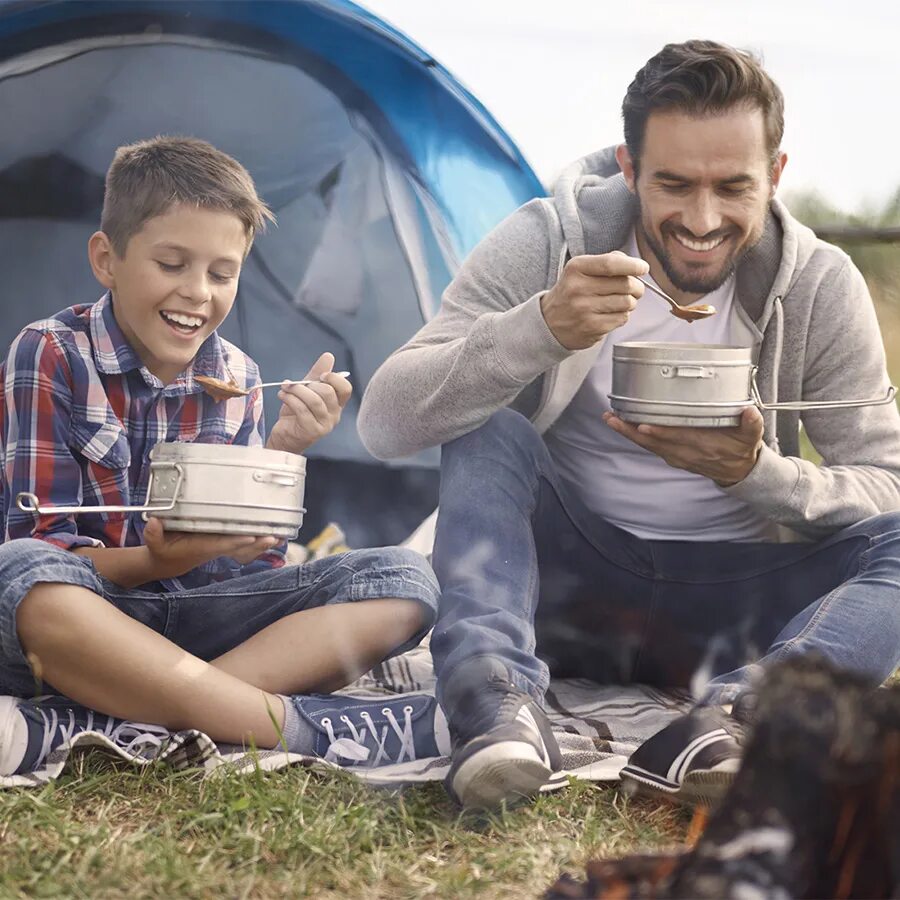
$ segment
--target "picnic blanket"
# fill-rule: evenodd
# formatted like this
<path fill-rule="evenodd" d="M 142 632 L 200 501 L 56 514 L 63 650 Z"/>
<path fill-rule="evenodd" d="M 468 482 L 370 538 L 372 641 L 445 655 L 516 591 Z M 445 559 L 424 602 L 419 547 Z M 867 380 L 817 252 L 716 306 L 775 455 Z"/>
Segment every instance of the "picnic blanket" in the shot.
<path fill-rule="evenodd" d="M 567 785 L 569 776 L 596 781 L 615 781 L 628 756 L 640 743 L 690 706 L 687 694 L 669 693 L 645 686 L 602 687 L 586 680 L 553 680 L 547 694 L 547 711 L 557 732 L 564 766 L 543 789 L 550 791 Z M 141 766 L 160 762 L 179 769 L 196 767 L 211 775 L 281 769 L 293 765 L 315 766 L 324 770 L 342 768 L 323 759 L 273 750 L 222 753 L 212 739 L 197 730 L 178 731 L 162 743 L 123 749 L 98 732 L 84 732 L 49 754 L 41 769 L 24 775 L 0 777 L 0 787 L 39 786 L 56 778 L 64 771 L 73 748 L 97 748 Z M 369 697 L 419 691 L 433 694 L 435 678 L 427 642 L 380 665 L 339 693 Z M 444 779 L 450 764 L 448 757 L 437 757 L 369 768 L 355 767 L 341 769 L 374 786 L 393 786 Z"/>

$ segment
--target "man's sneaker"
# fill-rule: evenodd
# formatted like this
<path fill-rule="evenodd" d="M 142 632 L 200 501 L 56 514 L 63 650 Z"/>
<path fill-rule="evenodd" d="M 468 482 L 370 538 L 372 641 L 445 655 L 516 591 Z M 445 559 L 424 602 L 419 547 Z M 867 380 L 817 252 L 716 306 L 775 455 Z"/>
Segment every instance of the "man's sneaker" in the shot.
<path fill-rule="evenodd" d="M 636 786 L 641 793 L 657 793 L 682 802 L 714 804 L 721 798 L 730 786 L 739 770 L 742 752 L 739 742 L 742 737 L 742 726 L 719 707 L 700 707 L 677 719 L 647 740 L 633 753 L 620 774 L 624 784 Z"/>
<path fill-rule="evenodd" d="M 758 716 L 759 694 L 757 691 L 749 689 L 738 695 L 731 707 L 730 713 L 733 719 L 746 729 L 752 728 L 755 724 Z"/>
<path fill-rule="evenodd" d="M 447 792 L 464 808 L 488 809 L 536 795 L 562 765 L 560 750 L 546 715 L 532 697 L 514 686 L 503 663 L 491 657 L 479 657 L 467 663 L 454 673 L 444 691 L 443 698 L 448 710 L 452 710 L 450 724 L 455 747 L 446 781 Z"/>
<path fill-rule="evenodd" d="M 16 775 L 35 771 L 41 767 L 51 752 L 68 744 L 74 736 L 88 731 L 102 734 L 126 753 L 139 754 L 149 746 L 158 748 L 171 733 L 159 726 L 130 722 L 98 713 L 60 697 L 45 697 L 27 701 L 13 697 L 0 697 L 0 776 Z"/>
<path fill-rule="evenodd" d="M 444 716 L 433 696 L 421 693 L 410 693 L 374 698 L 366 698 L 335 694 L 295 695 L 291 699 L 297 712 L 315 731 L 313 754 L 340 765 L 371 767 L 449 755 L 450 746 L 449 733 Z"/>

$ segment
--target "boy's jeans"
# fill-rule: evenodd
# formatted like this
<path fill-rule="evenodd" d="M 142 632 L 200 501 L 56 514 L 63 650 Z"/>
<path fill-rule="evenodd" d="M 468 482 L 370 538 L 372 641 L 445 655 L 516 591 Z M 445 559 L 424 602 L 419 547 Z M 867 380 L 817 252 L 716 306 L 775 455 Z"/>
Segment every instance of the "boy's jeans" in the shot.
<path fill-rule="evenodd" d="M 212 660 L 283 617 L 306 609 L 332 604 L 384 598 L 403 598 L 418 600 L 427 611 L 421 632 L 394 651 L 394 655 L 415 646 L 429 629 L 437 606 L 438 586 L 428 563 L 421 555 L 405 548 L 391 547 L 351 551 L 301 565 L 287 566 L 179 592 L 163 593 L 124 589 L 97 574 L 91 560 L 36 539 L 16 539 L 0 546 L 0 694 L 26 697 L 50 691 L 51 686 L 36 684 L 15 630 L 18 604 L 35 584 L 55 582 L 82 586 L 106 598 L 115 607 L 203 660 Z"/>
<path fill-rule="evenodd" d="M 760 669 L 788 655 L 818 650 L 834 663 L 883 682 L 900 662 L 900 513 L 883 513 L 814 544 L 646 541 L 621 530 L 585 508 L 557 476 L 544 442 L 524 416 L 502 409 L 483 426 L 443 447 L 439 512 L 433 562 L 443 593 L 431 644 L 440 686 L 457 667 L 476 655 L 496 655 L 505 661 L 516 684 L 541 700 L 550 677 L 581 677 L 607 683 L 643 682 L 670 687 L 690 687 L 703 702 L 728 703 L 749 686 Z"/>

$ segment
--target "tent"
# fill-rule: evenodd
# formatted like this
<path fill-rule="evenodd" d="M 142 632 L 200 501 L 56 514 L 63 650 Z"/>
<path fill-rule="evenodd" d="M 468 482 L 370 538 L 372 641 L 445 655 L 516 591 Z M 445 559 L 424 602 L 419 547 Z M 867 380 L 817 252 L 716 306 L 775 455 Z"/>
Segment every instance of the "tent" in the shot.
<path fill-rule="evenodd" d="M 100 296 L 86 260 L 86 240 L 99 221 L 105 170 L 117 145 L 157 134 L 185 134 L 207 139 L 244 162 L 279 223 L 257 241 L 246 264 L 235 309 L 220 331 L 258 360 L 265 380 L 301 376 L 322 349 L 336 352 L 337 368 L 350 370 L 356 396 L 337 430 L 310 453 L 305 534 L 332 518 L 345 526 L 352 544 L 399 541 L 435 503 L 437 450 L 386 467 L 369 457 L 356 436 L 355 414 L 366 383 L 382 360 L 432 315 L 458 263 L 487 231 L 517 206 L 544 191 L 514 144 L 480 103 L 418 45 L 386 23 L 348 0 L 81 0 L 0 0 L 0 327 L 4 348 L 23 324 L 71 304 Z"/>

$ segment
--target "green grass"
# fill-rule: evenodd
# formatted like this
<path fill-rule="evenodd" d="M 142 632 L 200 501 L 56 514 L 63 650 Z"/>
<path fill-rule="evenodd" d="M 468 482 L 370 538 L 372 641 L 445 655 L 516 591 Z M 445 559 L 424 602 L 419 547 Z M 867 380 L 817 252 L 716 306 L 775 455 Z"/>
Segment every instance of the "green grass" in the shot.
<path fill-rule="evenodd" d="M 689 819 L 683 811 L 625 797 L 615 787 L 580 783 L 530 805 L 488 817 L 460 817 L 439 784 L 417 785 L 397 794 L 368 788 L 348 776 L 296 768 L 280 772 L 203 779 L 198 773 L 174 773 L 161 767 L 137 770 L 94 754 L 75 757 L 74 766 L 57 782 L 41 789 L 8 790 L 0 793 L 0 897 L 194 897 L 441 898 L 539 896 L 563 870 L 581 874 L 588 858 L 677 845 L 684 837 Z"/>

